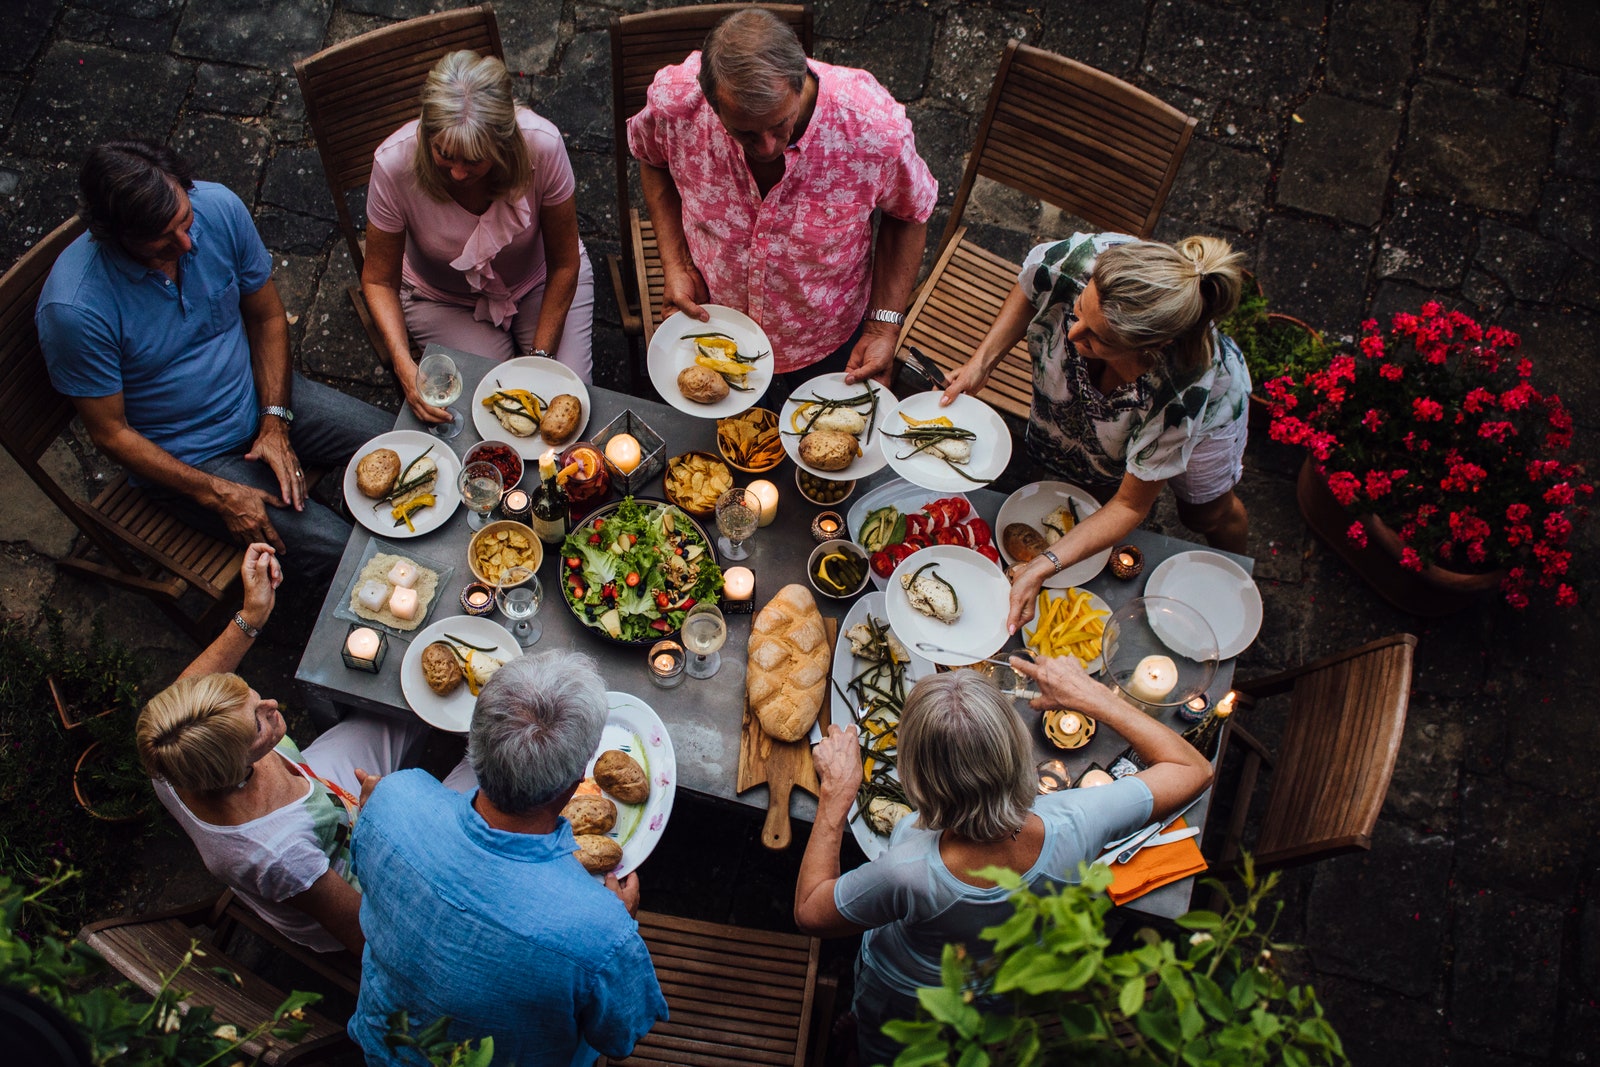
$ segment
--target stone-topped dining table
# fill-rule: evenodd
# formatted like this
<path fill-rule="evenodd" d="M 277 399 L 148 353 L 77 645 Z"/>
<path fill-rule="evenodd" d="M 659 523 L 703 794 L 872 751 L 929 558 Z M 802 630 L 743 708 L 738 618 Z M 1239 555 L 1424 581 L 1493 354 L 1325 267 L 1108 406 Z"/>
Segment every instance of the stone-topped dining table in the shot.
<path fill-rule="evenodd" d="M 646 647 L 612 643 L 582 625 L 567 607 L 560 590 L 561 559 L 547 551 L 539 572 L 546 596 L 538 615 L 544 633 L 530 651 L 563 648 L 585 652 L 596 659 L 609 688 L 633 694 L 652 706 L 668 728 L 675 751 L 679 788 L 765 810 L 768 798 L 765 785 L 735 794 L 745 683 L 745 655 L 753 615 L 729 613 L 720 671 L 709 680 L 686 678 L 676 688 L 662 689 L 650 682 Z M 391 648 L 381 671 L 374 675 L 345 667 L 340 654 L 349 623 L 333 616 L 347 597 L 373 533 L 356 524 L 296 671 L 296 679 L 341 707 L 401 717 L 414 715 L 402 693 L 399 674 L 408 639 L 390 636 Z M 814 545 L 809 530 L 813 517 L 824 509 L 803 499 L 795 484 L 793 463 L 787 460 L 766 475 L 735 475 L 738 485 L 763 476 L 777 485 L 781 495 L 776 519 L 746 542 L 751 558 L 739 562 L 754 571 L 757 608 L 787 583 L 807 585 L 806 564 Z M 667 405 L 589 385 L 590 415 L 581 437 L 586 439 L 628 409 L 664 438 L 668 457 L 695 449 L 717 454 L 715 420 L 692 416 Z M 382 537 L 420 556 L 455 567 L 449 588 L 442 588 L 429 621 L 460 615 L 459 590 L 472 578 L 465 554 L 471 534 L 464 506 L 437 530 L 404 540 Z M 1145 579 L 1167 557 L 1196 548 L 1194 544 L 1139 530 L 1128 538 L 1144 552 L 1145 572 L 1129 582 L 1116 579 L 1108 569 L 1083 586 L 1101 596 L 1114 610 L 1142 593 Z M 1107 767 L 1127 745 L 1113 730 L 1102 729 L 1081 749 L 1065 753 L 1048 744 L 1026 704 L 1017 704 L 1030 716 L 1037 760 L 1060 758 L 1075 777 L 1092 762 Z M 468 413 L 474 388 L 495 364 L 476 355 L 429 345 L 454 357 L 463 379 L 463 430 L 455 439 L 438 441 L 460 456 L 481 440 Z M 1188 878 L 1154 890 L 1128 906 L 1140 911 L 1170 918 L 1187 911 L 1195 879 Z M 993 525 L 1005 496 L 986 488 L 966 492 L 975 512 Z M 833 508 L 843 513 L 856 497 L 896 477 L 888 467 L 859 482 L 852 497 Z M 1208 691 L 1215 701 L 1232 683 L 1234 660 L 1223 660 Z M 816 799 L 797 789 L 791 797 L 791 815 L 811 822 Z M 841 620 L 852 602 L 816 597 L 824 614 Z M 1191 825 L 1205 826 L 1210 799 L 1207 795 L 1187 814 Z M 401 409 L 395 429 L 427 429 L 406 407 Z M 663 491 L 659 477 L 641 495 L 660 499 Z M 1253 560 L 1222 553 L 1249 572 Z M 1164 720 L 1177 728 L 1176 715 L 1168 711 Z"/>

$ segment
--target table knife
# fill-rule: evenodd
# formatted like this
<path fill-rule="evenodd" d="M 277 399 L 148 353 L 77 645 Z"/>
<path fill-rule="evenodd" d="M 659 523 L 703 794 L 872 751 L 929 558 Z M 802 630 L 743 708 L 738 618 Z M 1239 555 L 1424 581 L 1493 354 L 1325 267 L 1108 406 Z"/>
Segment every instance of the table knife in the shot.
<path fill-rule="evenodd" d="M 1117 854 L 1114 862 L 1121 864 L 1128 862 L 1149 840 L 1165 830 L 1192 807 L 1206 794 L 1203 792 L 1163 822 L 1152 825 L 1141 831 L 1131 841 L 1116 843 L 1126 845 L 1123 851 Z M 1109 852 L 1109 849 L 1101 857 L 1102 861 Z"/>

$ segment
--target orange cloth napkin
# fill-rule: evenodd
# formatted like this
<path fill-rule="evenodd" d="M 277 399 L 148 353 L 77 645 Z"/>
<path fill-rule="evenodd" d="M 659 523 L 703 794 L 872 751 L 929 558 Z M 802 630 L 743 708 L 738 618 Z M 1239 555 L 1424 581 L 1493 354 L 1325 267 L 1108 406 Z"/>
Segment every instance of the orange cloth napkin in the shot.
<path fill-rule="evenodd" d="M 1114 881 L 1107 892 L 1115 904 L 1122 905 L 1160 887 L 1208 869 L 1195 836 L 1172 844 L 1142 847 L 1126 864 L 1111 863 Z M 1180 818 L 1161 833 L 1184 829 L 1188 825 L 1185 819 Z"/>

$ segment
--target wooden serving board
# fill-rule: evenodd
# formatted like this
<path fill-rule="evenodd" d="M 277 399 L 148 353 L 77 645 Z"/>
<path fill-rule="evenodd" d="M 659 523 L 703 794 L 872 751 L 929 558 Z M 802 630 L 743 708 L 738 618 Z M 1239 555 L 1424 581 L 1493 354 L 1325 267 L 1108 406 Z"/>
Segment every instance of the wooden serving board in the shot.
<path fill-rule="evenodd" d="M 792 789 L 797 786 L 815 795 L 821 791 L 808 740 L 790 742 L 777 740 L 766 733 L 745 701 L 735 793 L 742 793 L 765 782 L 769 790 L 769 805 L 762 833 L 762 843 L 772 850 L 784 850 L 791 843 L 790 800 Z M 838 630 L 838 620 L 824 616 L 824 624 L 831 657 Z M 825 734 L 831 720 L 831 697 L 825 692 L 820 719 Z"/>

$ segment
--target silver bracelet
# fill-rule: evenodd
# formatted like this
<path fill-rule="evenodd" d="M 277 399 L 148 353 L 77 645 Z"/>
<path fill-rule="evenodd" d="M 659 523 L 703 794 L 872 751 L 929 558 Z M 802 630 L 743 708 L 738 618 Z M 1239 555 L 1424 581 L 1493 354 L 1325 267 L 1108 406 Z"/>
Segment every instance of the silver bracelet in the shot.
<path fill-rule="evenodd" d="M 547 358 L 552 358 L 550 353 L 546 350 L 537 348 L 533 350 L 532 355 L 536 357 Z"/>
<path fill-rule="evenodd" d="M 260 629 L 249 624 L 244 618 L 241 611 L 236 611 L 233 617 L 233 622 L 245 635 L 251 639 L 259 638 L 262 632 Z"/>
<path fill-rule="evenodd" d="M 875 308 L 868 311 L 866 320 L 879 322 L 897 326 L 903 325 L 905 318 L 905 314 L 881 308 Z"/>

